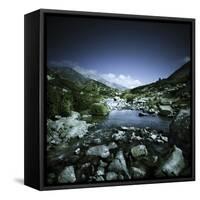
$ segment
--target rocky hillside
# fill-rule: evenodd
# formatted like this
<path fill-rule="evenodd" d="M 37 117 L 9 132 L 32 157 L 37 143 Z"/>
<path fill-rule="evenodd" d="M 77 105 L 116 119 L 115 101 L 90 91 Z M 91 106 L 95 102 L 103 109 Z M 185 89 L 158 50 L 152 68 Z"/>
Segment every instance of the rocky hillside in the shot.
<path fill-rule="evenodd" d="M 104 105 L 97 105 L 103 98 L 110 97 L 114 96 L 118 90 L 109 87 L 99 82 L 85 77 L 79 73 L 72 69 L 67 67 L 52 67 L 48 69 L 47 77 L 48 81 L 47 88 L 48 95 L 47 93 L 48 100 L 47 98 L 48 110 L 48 118 L 53 118 L 57 115 L 68 116 L 71 111 L 86 112 L 84 113 L 88 114 L 92 108 L 93 111 L 96 110 L 101 113 L 101 109 L 105 110 Z"/>
<path fill-rule="evenodd" d="M 156 82 L 146 85 L 135 88 L 131 90 L 126 91 L 122 96 L 127 99 L 127 101 L 133 103 L 133 108 L 138 109 L 146 113 L 157 113 L 165 116 L 172 117 L 176 115 L 180 109 L 185 109 L 190 107 L 190 101 L 191 85 L 190 78 L 189 78 L 191 70 L 190 71 L 191 65 L 190 61 L 176 71 L 166 79 L 161 79 Z"/>

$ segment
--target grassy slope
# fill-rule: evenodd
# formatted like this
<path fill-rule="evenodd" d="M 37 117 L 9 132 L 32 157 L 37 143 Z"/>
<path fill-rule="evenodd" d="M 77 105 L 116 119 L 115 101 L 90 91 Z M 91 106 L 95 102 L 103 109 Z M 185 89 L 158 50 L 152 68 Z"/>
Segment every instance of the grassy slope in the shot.
<path fill-rule="evenodd" d="M 117 90 L 109 87 L 97 81 L 86 78 L 77 72 L 72 69 L 68 68 L 48 68 L 48 75 L 54 79 L 48 81 L 48 95 L 47 93 L 48 101 L 48 118 L 52 118 L 57 115 L 67 116 L 72 109 L 79 112 L 88 112 L 93 104 L 99 102 L 102 98 L 110 96 L 114 96 Z"/>

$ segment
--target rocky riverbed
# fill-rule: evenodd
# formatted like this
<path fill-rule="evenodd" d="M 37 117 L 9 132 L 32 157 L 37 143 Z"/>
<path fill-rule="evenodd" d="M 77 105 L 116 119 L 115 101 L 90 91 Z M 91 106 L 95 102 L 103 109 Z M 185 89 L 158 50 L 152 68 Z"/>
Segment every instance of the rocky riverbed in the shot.
<path fill-rule="evenodd" d="M 187 148 L 183 150 L 184 142 L 181 147 L 180 144 L 168 141 L 174 141 L 169 137 L 169 133 L 161 131 L 148 127 L 140 128 L 132 126 L 121 126 L 113 128 L 98 129 L 97 123 L 88 123 L 82 119 L 82 116 L 76 112 L 72 112 L 70 117 L 59 117 L 58 115 L 56 120 L 48 120 L 47 155 L 48 184 L 77 183 L 86 183 L 106 181 L 127 180 L 148 179 L 152 178 L 182 176 L 186 176 L 189 171 L 188 159 L 185 155 Z M 180 120 L 184 120 L 189 117 L 190 112 L 187 110 L 182 110 L 174 121 L 172 122 L 173 126 L 171 132 L 176 131 L 173 128 L 180 125 Z"/>

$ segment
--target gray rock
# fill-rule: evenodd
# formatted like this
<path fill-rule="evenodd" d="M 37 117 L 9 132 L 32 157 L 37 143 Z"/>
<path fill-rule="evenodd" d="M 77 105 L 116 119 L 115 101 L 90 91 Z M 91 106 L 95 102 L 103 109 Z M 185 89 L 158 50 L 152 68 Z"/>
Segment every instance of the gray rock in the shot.
<path fill-rule="evenodd" d="M 92 141 L 96 144 L 101 144 L 101 139 L 100 138 L 96 138 Z"/>
<path fill-rule="evenodd" d="M 162 136 L 160 136 L 161 140 L 162 140 L 167 143 L 168 141 L 168 137 L 160 135 Z"/>
<path fill-rule="evenodd" d="M 103 160 L 100 160 L 99 165 L 101 167 L 106 167 L 108 164 L 107 163 L 102 161 Z"/>
<path fill-rule="evenodd" d="M 95 179 L 97 182 L 101 182 L 105 180 L 104 179 L 102 176 L 99 176 L 95 177 Z"/>
<path fill-rule="evenodd" d="M 96 173 L 98 176 L 101 176 L 105 174 L 105 170 L 104 167 L 101 167 L 99 166 Z"/>
<path fill-rule="evenodd" d="M 118 176 L 117 173 L 113 172 L 109 172 L 107 173 L 106 174 L 106 180 L 109 181 L 113 180 L 117 180 Z"/>
<path fill-rule="evenodd" d="M 131 174 L 132 178 L 137 178 L 135 179 L 140 178 L 141 178 L 145 177 L 146 173 L 145 169 L 135 167 L 131 167 Z"/>
<path fill-rule="evenodd" d="M 159 114 L 163 116 L 167 116 L 172 115 L 173 111 L 172 107 L 169 105 L 159 105 Z"/>
<path fill-rule="evenodd" d="M 148 116 L 148 114 L 143 112 L 140 112 L 138 115 L 139 117 Z"/>
<path fill-rule="evenodd" d="M 119 172 L 124 172 L 128 177 L 129 179 L 130 177 L 130 175 L 129 175 L 125 159 L 122 151 L 118 151 L 118 153 L 117 153 L 115 158 L 110 164 L 108 168 L 110 171 Z"/>
<path fill-rule="evenodd" d="M 116 141 L 122 140 L 126 139 L 126 136 L 124 131 L 122 131 L 118 130 L 118 132 L 112 135 L 112 138 Z"/>
<path fill-rule="evenodd" d="M 172 104 L 172 100 L 171 100 L 167 98 L 160 98 L 160 104 L 163 105 L 171 105 Z"/>
<path fill-rule="evenodd" d="M 86 155 L 93 156 L 98 156 L 102 158 L 106 158 L 109 157 L 110 154 L 109 149 L 106 145 L 100 145 L 92 147 L 87 150 Z"/>
<path fill-rule="evenodd" d="M 81 115 L 77 112 L 73 112 L 72 110 L 70 117 L 62 117 L 54 121 L 49 119 L 47 120 L 48 136 L 51 135 L 53 142 L 51 142 L 57 144 L 61 142 L 60 139 L 64 140 L 65 143 L 68 139 L 77 137 L 82 138 L 88 131 L 88 127 L 89 125 L 84 121 L 79 120 L 80 116 Z"/>
<path fill-rule="evenodd" d="M 148 155 L 148 153 L 147 149 L 145 145 L 136 145 L 138 146 L 134 146 L 131 150 L 131 153 L 134 158 L 136 158 L 146 156 Z"/>
<path fill-rule="evenodd" d="M 174 147 L 173 151 L 169 157 L 164 163 L 158 171 L 157 174 L 159 176 L 178 176 L 184 168 L 185 167 L 185 163 L 184 158 L 182 152 L 183 151 L 175 146 Z"/>
<path fill-rule="evenodd" d="M 114 142 L 110 143 L 109 142 L 108 148 L 111 149 L 115 149 L 119 146 Z"/>
<path fill-rule="evenodd" d="M 76 180 L 75 172 L 74 171 L 74 167 L 72 166 L 68 166 L 64 168 L 64 169 L 60 174 L 58 178 L 58 182 L 61 183 L 74 183 Z"/>

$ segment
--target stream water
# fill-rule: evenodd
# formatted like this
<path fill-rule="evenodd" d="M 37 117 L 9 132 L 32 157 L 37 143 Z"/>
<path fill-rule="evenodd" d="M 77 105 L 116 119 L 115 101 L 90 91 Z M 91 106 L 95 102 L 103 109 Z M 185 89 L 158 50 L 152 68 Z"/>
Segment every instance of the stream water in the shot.
<path fill-rule="evenodd" d="M 140 128 L 150 127 L 150 128 L 158 130 L 161 130 L 165 132 L 169 132 L 169 125 L 171 121 L 171 119 L 164 117 L 163 117 L 156 115 L 151 115 L 139 117 L 141 116 L 137 115 L 141 112 L 140 111 L 134 110 L 114 110 L 110 112 L 109 115 L 102 119 L 101 120 L 98 125 L 99 128 L 116 128 L 121 126 L 125 126 L 129 127 L 132 126 Z"/>

